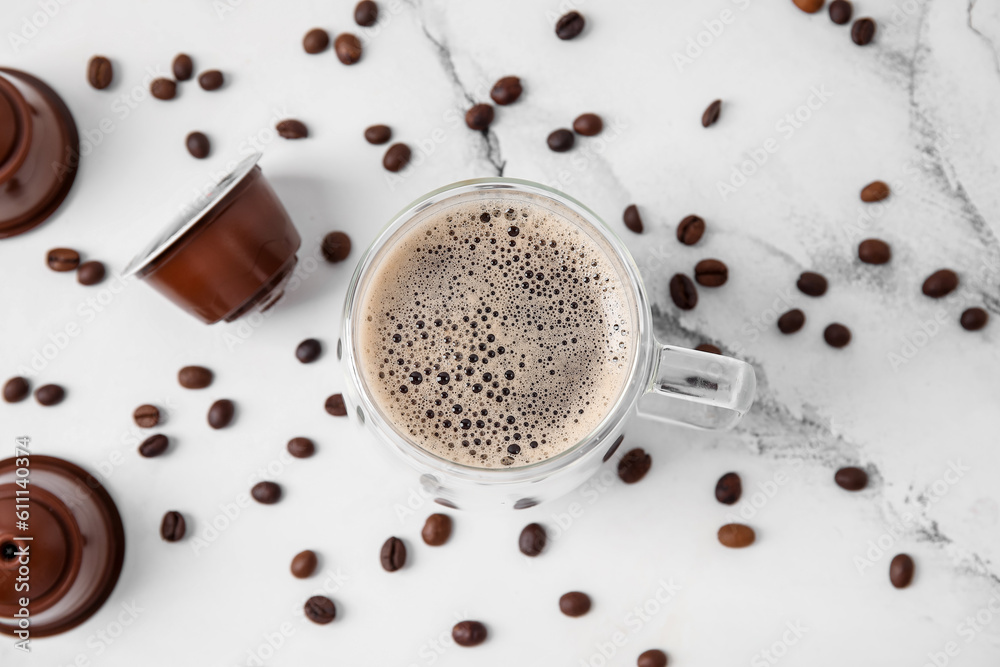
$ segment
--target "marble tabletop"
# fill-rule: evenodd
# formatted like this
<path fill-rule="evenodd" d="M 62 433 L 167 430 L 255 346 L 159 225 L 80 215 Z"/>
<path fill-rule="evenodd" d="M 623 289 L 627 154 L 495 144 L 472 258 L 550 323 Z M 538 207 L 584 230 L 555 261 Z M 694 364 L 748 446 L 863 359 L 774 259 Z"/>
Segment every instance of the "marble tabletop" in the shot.
<path fill-rule="evenodd" d="M 249 1 L 5 0 L 0 61 L 40 76 L 60 92 L 75 116 L 83 141 L 79 179 L 56 217 L 30 233 L 0 243 L 0 375 L 30 371 L 33 383 L 62 383 L 69 393 L 63 405 L 0 404 L 0 458 L 13 455 L 14 436 L 30 435 L 35 451 L 69 458 L 96 473 L 119 503 L 128 548 L 121 579 L 105 606 L 84 625 L 61 636 L 33 641 L 29 655 L 0 640 L 0 664 L 7 665 L 456 665 L 630 665 L 648 647 L 666 650 L 673 665 L 995 665 L 1000 655 L 1000 190 L 1000 4 L 995 0 L 856 0 L 855 14 L 877 20 L 875 42 L 860 48 L 823 12 L 808 16 L 786 0 L 635 1 L 583 0 L 382 0 L 378 25 L 359 30 L 350 0 Z M 643 482 L 626 487 L 610 470 L 564 498 L 520 512 L 455 515 L 450 544 L 435 550 L 419 542 L 422 520 L 436 508 L 401 470 L 386 466 L 371 435 L 323 412 L 323 400 L 345 384 L 332 354 L 347 281 L 361 250 L 392 215 L 421 194 L 458 179 L 499 174 L 547 182 L 582 200 L 621 231 L 645 278 L 660 339 L 685 347 L 709 342 L 755 367 L 760 388 L 752 412 L 730 433 L 704 433 L 643 421 L 629 429 L 628 444 L 651 452 L 653 467 Z M 303 236 L 300 281 L 268 317 L 206 327 L 120 272 L 175 208 L 228 165 L 253 150 Z M 224 89 L 210 94 L 189 81 L 170 103 L 151 99 L 146 86 L 182 51 L 228 77 Z M 678 311 L 666 282 L 708 256 L 729 264 L 729 283 L 703 292 L 696 310 Z M 461 118 L 498 77 L 522 76 L 523 100 L 500 109 L 488 137 L 466 129 Z M 301 35 L 316 26 L 363 36 L 364 58 L 353 67 L 302 52 Z M 45 251 L 65 245 L 108 263 L 109 279 L 92 288 L 45 268 Z M 143 402 L 162 406 L 173 449 L 162 459 L 141 459 L 131 410 Z M 386 123 L 414 150 L 411 166 L 391 176 L 361 131 L 372 123 Z M 605 132 L 560 155 L 545 148 L 545 136 L 587 110 L 604 116 Z M 389 534 L 408 542 L 412 562 L 398 574 L 381 571 L 376 552 Z M 717 527 L 734 520 L 753 526 L 759 540 L 748 550 L 726 550 L 715 540 Z M 318 253 L 319 239 L 337 228 L 355 240 L 350 261 L 329 266 Z M 549 528 L 551 547 L 535 560 L 517 552 L 517 534 L 531 520 Z M 471 650 L 450 642 L 450 627 L 466 617 L 489 624 L 489 642 Z M 176 369 L 189 363 L 210 366 L 217 376 L 208 396 L 179 388 Z M 940 301 L 921 295 L 922 279 L 943 266 L 959 272 L 961 287 Z M 302 602 L 322 591 L 338 604 L 338 620 L 322 628 L 303 618 Z M 88 87 L 85 63 L 97 52 L 114 60 L 115 84 L 103 92 Z M 235 425 L 215 433 L 204 422 L 209 401 L 224 396 L 239 406 Z M 744 500 L 728 508 L 712 497 L 717 477 L 731 469 L 743 476 Z M 287 494 L 277 506 L 236 502 L 263 477 L 280 482 Z M 858 241 L 879 237 L 893 246 L 888 266 L 862 265 L 855 256 Z M 573 7 L 586 15 L 587 29 L 576 41 L 559 41 L 552 32 L 557 17 Z M 917 576 L 905 591 L 889 585 L 888 563 L 900 551 L 913 555 Z M 834 470 L 847 464 L 869 469 L 870 488 L 850 494 L 833 484 Z M 170 508 L 187 515 L 190 535 L 180 544 L 161 541 L 159 519 Z M 595 607 L 581 619 L 561 616 L 556 600 L 569 589 L 589 592 Z M 675 240 L 676 222 L 694 212 L 708 221 L 705 238 L 690 248 Z M 289 559 L 306 547 L 321 554 L 320 572 L 306 581 L 288 575 Z M 803 270 L 820 271 L 831 281 L 826 296 L 813 300 L 794 289 Z M 958 315 L 969 306 L 984 306 L 995 320 L 979 333 L 962 330 Z M 306 367 L 294 359 L 295 344 L 309 336 L 327 344 L 322 360 Z M 316 440 L 319 453 L 309 461 L 288 458 L 283 443 L 299 434 Z M 806 326 L 790 337 L 776 331 L 776 315 L 796 306 L 806 311 Z M 195 129 L 212 138 L 211 158 L 196 161 L 184 150 L 184 136 Z M 831 321 L 850 326 L 854 341 L 839 351 L 824 344 L 822 330 Z M 286 142 L 272 130 L 285 117 L 306 122 L 310 138 Z M 880 178 L 894 193 L 879 204 L 862 204 L 858 190 Z M 623 229 L 622 210 L 637 203 L 647 228 L 638 236 Z M 720 121 L 704 130 L 699 117 L 712 99 L 723 99 Z"/>

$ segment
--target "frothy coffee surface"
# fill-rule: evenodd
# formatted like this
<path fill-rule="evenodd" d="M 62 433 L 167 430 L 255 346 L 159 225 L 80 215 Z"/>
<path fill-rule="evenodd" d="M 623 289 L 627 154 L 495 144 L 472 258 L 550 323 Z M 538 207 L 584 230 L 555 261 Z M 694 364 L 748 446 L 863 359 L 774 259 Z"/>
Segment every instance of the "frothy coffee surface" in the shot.
<path fill-rule="evenodd" d="M 376 403 L 401 435 L 434 454 L 463 464 L 484 467 L 518 466 L 544 460 L 579 442 L 599 424 L 616 401 L 628 376 L 636 342 L 630 294 L 604 248 L 564 216 L 574 216 L 570 211 L 553 212 L 524 193 L 502 196 L 492 193 L 490 199 L 466 199 L 436 211 L 393 242 L 377 268 L 361 308 L 358 329 L 361 372 Z"/>

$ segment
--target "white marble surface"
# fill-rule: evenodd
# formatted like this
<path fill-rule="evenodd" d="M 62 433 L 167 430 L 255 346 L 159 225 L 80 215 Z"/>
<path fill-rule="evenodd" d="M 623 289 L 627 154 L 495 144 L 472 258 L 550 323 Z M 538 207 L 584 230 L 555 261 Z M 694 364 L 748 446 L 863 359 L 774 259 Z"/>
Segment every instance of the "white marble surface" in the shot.
<path fill-rule="evenodd" d="M 26 236 L 0 242 L 0 375 L 12 375 L 73 323 L 81 332 L 41 365 L 33 382 L 63 383 L 70 393 L 59 408 L 0 404 L 0 457 L 12 455 L 14 435 L 31 435 L 36 451 L 67 457 L 101 474 L 123 513 L 129 546 L 122 578 L 106 606 L 84 626 L 60 637 L 35 641 L 27 657 L 0 641 L 0 665 L 247 665 L 263 654 L 268 665 L 630 665 L 641 650 L 660 646 L 676 665 L 925 665 L 986 666 L 1000 658 L 1000 380 L 1000 188 L 1000 4 L 995 0 L 857 0 L 855 10 L 880 22 L 875 43 L 860 49 L 823 13 L 808 17 L 786 1 L 578 2 L 589 28 L 576 42 L 557 41 L 551 27 L 569 1 L 381 1 L 383 19 L 367 36 L 364 61 L 348 69 L 331 55 L 305 56 L 299 42 L 306 29 L 353 30 L 352 2 L 4 0 L 0 60 L 43 77 L 63 95 L 90 143 L 76 186 L 56 218 Z M 550 505 L 500 516 L 458 514 L 452 543 L 434 550 L 419 542 L 419 528 L 432 508 L 397 470 L 384 470 L 371 437 L 323 413 L 323 398 L 343 387 L 331 350 L 312 367 L 295 362 L 294 345 L 309 335 L 333 344 L 350 265 L 383 222 L 412 199 L 447 182 L 499 172 L 559 185 L 617 225 L 627 203 L 640 204 L 648 231 L 624 237 L 644 271 L 662 339 L 691 347 L 707 340 L 754 364 L 761 385 L 756 406 L 736 431 L 715 435 L 637 423 L 627 442 L 651 451 L 655 465 L 644 482 L 628 488 L 609 475 Z M 120 271 L 180 199 L 255 142 L 264 150 L 262 165 L 302 232 L 308 277 L 260 327 L 202 326 L 138 282 L 86 288 L 44 266 L 47 248 L 70 245 Z M 146 72 L 165 73 L 178 50 L 230 77 L 224 90 L 207 94 L 191 82 L 168 104 L 143 94 Z M 680 314 L 666 295 L 666 279 L 707 256 L 729 263 L 730 283 L 702 294 L 697 310 Z M 461 113 L 508 73 L 525 79 L 523 101 L 499 111 L 488 142 L 460 124 Z M 173 451 L 160 460 L 141 460 L 130 412 L 143 401 L 166 406 Z M 391 179 L 360 132 L 373 122 L 385 122 L 416 151 L 413 165 Z M 604 115 L 607 131 L 561 156 L 544 149 L 545 135 L 585 110 Z M 215 536 L 211 522 L 262 474 L 283 483 L 287 496 L 278 506 L 248 506 Z M 331 228 L 349 231 L 357 248 L 343 266 L 315 264 L 317 240 Z M 528 520 L 543 522 L 557 537 L 546 554 L 532 561 L 516 552 L 516 535 Z M 714 534 L 734 513 L 758 530 L 758 544 L 742 552 L 723 549 Z M 466 616 L 488 622 L 492 638 L 480 649 L 458 649 L 447 638 L 452 623 Z M 390 533 L 408 540 L 412 565 L 392 576 L 380 570 L 376 551 Z M 325 586 L 340 609 L 336 623 L 321 628 L 303 620 L 301 603 Z M 922 277 L 945 265 L 961 273 L 961 289 L 941 302 L 920 295 Z M 745 184 L 723 198 L 718 185 L 770 138 L 774 151 Z M 117 67 L 114 89 L 94 92 L 85 82 L 85 63 L 94 52 L 110 56 Z M 888 267 L 859 266 L 853 248 L 866 235 L 887 239 L 895 256 Z M 218 378 L 208 392 L 185 392 L 175 383 L 176 368 L 193 362 L 211 366 Z M 833 470 L 847 463 L 870 467 L 872 487 L 852 496 L 832 484 Z M 896 551 L 913 554 L 918 572 L 911 588 L 898 592 L 887 581 L 888 561 Z M 194 540 L 165 545 L 156 531 L 165 509 L 185 512 Z M 728 469 L 741 473 L 747 493 L 734 509 L 715 503 L 713 484 Z M 210 401 L 221 396 L 237 401 L 235 426 L 212 433 L 203 420 Z M 322 574 L 301 582 L 286 572 L 291 555 L 306 547 L 322 553 Z M 710 227 L 697 247 L 681 247 L 672 236 L 678 219 L 696 211 Z M 595 609 L 580 620 L 560 616 L 556 599 L 571 588 L 590 592 Z M 806 268 L 827 274 L 832 288 L 821 300 L 799 295 L 793 281 Z M 789 339 L 776 333 L 774 314 L 794 305 L 807 311 L 806 328 Z M 985 305 L 995 319 L 983 332 L 967 333 L 956 322 L 967 305 Z M 272 139 L 275 119 L 300 117 L 313 133 L 303 142 Z M 308 461 L 283 459 L 284 442 L 297 434 L 315 438 L 320 453 Z M 196 128 L 213 138 L 213 157 L 197 163 L 183 149 L 183 137 Z M 678 66 L 675 56 L 719 17 L 728 20 L 691 62 Z M 839 352 L 822 343 L 822 329 L 832 320 L 850 325 L 855 341 Z M 877 177 L 896 191 L 881 205 L 861 205 L 858 190 Z M 720 124 L 702 130 L 700 112 L 715 97 L 725 100 Z M 859 571 L 858 562 L 880 538 L 887 552 Z M 782 120 L 809 103 L 814 90 L 809 117 L 795 127 Z M 117 626 L 124 604 L 138 609 L 128 627 Z M 662 605 L 661 581 L 678 587 Z M 624 644 L 604 658 L 617 632 Z M 9 34 L 31 34 L 14 48 Z"/>

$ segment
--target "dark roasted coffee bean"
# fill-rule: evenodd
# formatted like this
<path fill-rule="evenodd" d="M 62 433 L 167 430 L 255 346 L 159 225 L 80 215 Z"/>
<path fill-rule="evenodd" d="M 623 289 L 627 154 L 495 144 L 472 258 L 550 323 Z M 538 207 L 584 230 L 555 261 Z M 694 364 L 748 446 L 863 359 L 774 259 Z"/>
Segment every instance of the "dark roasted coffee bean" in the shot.
<path fill-rule="evenodd" d="M 382 124 L 376 124 L 365 129 L 364 136 L 367 142 L 374 145 L 379 145 L 387 143 L 392 138 L 392 131 L 390 127 Z"/>
<path fill-rule="evenodd" d="M 780 332 L 787 335 L 798 332 L 804 325 L 806 318 L 804 312 L 799 309 L 792 309 L 783 314 L 778 318 L 777 325 Z"/>
<path fill-rule="evenodd" d="M 829 6 L 829 15 L 831 20 L 836 24 L 843 25 L 849 22 L 851 18 L 853 9 L 850 0 L 834 0 Z"/>
<path fill-rule="evenodd" d="M 187 135 L 186 140 L 186 148 L 192 156 L 198 159 L 203 159 L 209 156 L 210 150 L 210 142 L 207 136 L 203 132 L 196 131 Z"/>
<path fill-rule="evenodd" d="M 815 13 L 821 10 L 824 4 L 825 0 L 793 0 L 795 5 L 804 12 L 809 13 Z"/>
<path fill-rule="evenodd" d="M 257 502 L 268 505 L 277 503 L 280 499 L 282 495 L 282 488 L 276 483 L 268 481 L 263 481 L 254 485 L 251 490 L 251 495 Z"/>
<path fill-rule="evenodd" d="M 142 428 L 152 428 L 159 424 L 160 418 L 160 413 L 157 407 L 153 405 L 145 404 L 135 409 L 133 416 L 135 423 Z"/>
<path fill-rule="evenodd" d="M 700 240 L 705 230 L 705 221 L 697 215 L 690 215 L 681 220 L 677 228 L 676 235 L 678 240 L 685 245 L 694 245 Z"/>
<path fill-rule="evenodd" d="M 898 554 L 892 560 L 890 564 L 889 573 L 890 580 L 893 586 L 899 589 L 906 588 L 911 583 L 914 573 L 914 563 L 911 557 L 906 554 Z"/>
<path fill-rule="evenodd" d="M 146 458 L 151 458 L 160 456 L 167 450 L 169 443 L 168 438 L 161 434 L 156 434 L 148 438 L 141 443 L 138 448 L 139 454 Z"/>
<path fill-rule="evenodd" d="M 350 33 L 342 33 L 334 40 L 334 49 L 338 59 L 345 65 L 352 65 L 360 61 L 362 54 L 362 46 L 358 37 Z"/>
<path fill-rule="evenodd" d="M 963 328 L 970 331 L 975 331 L 985 327 L 989 319 L 989 314 L 983 309 L 978 307 L 974 307 L 965 310 L 961 315 L 960 323 Z"/>
<path fill-rule="evenodd" d="M 446 543 L 451 536 L 452 528 L 452 520 L 448 515 L 436 513 L 429 516 L 426 521 L 421 533 L 421 537 L 426 544 L 430 546 L 440 546 Z"/>
<path fill-rule="evenodd" d="M 93 88 L 100 90 L 107 88 L 111 84 L 113 77 L 113 67 L 111 61 L 107 58 L 103 56 L 95 56 L 89 61 L 87 75 L 88 81 Z"/>
<path fill-rule="evenodd" d="M 160 528 L 160 533 L 162 540 L 170 542 L 176 542 L 180 540 L 184 537 L 186 530 L 186 522 L 182 514 L 176 511 L 167 511 L 163 517 Z"/>
<path fill-rule="evenodd" d="M 592 113 L 584 113 L 577 117 L 573 123 L 573 130 L 577 133 L 583 136 L 595 136 L 603 130 L 603 120 L 599 115 Z"/>
<path fill-rule="evenodd" d="M 103 263 L 95 260 L 91 260 L 80 264 L 77 270 L 77 280 L 81 285 L 90 286 L 98 284 L 104 280 L 106 273 L 106 269 Z"/>
<path fill-rule="evenodd" d="M 48 251 L 46 260 L 50 269 L 57 272 L 66 272 L 74 270 L 80 265 L 80 256 L 78 252 L 72 249 L 66 248 L 55 248 Z"/>
<path fill-rule="evenodd" d="M 65 397 L 65 390 L 60 385 L 52 384 L 47 384 L 36 389 L 34 394 L 37 402 L 44 406 L 53 406 L 62 402 Z"/>
<path fill-rule="evenodd" d="M 868 483 L 868 475 L 866 471 L 857 467 L 845 467 L 836 471 L 834 479 L 836 484 L 842 488 L 849 491 L 858 491 L 864 489 Z"/>
<path fill-rule="evenodd" d="M 742 485 L 740 476 L 734 472 L 729 472 L 720 477 L 715 488 L 715 496 L 718 502 L 728 505 L 732 505 L 739 501 L 742 493 Z"/>
<path fill-rule="evenodd" d="M 706 128 L 714 124 L 719 120 L 721 108 L 722 100 L 715 100 L 706 108 L 701 119 L 702 125 Z"/>
<path fill-rule="evenodd" d="M 316 595 L 308 599 L 304 606 L 304 612 L 307 618 L 317 624 L 323 625 L 331 623 L 336 618 L 336 608 L 334 602 L 326 596 Z"/>
<path fill-rule="evenodd" d="M 199 366 L 187 366 L 180 369 L 178 373 L 178 382 L 182 387 L 190 389 L 200 389 L 208 387 L 213 382 L 213 373 L 209 369 Z"/>
<path fill-rule="evenodd" d="M 194 68 L 192 58 L 184 53 L 176 55 L 172 64 L 172 69 L 175 79 L 179 81 L 187 81 L 192 77 Z"/>
<path fill-rule="evenodd" d="M 742 524 L 733 523 L 722 526 L 718 531 L 717 537 L 720 543 L 725 546 L 731 548 L 743 548 L 752 544 L 755 540 L 755 533 L 751 527 Z"/>
<path fill-rule="evenodd" d="M 851 37 L 855 44 L 862 46 L 869 44 L 874 37 L 876 30 L 876 22 L 870 18 L 861 18 L 854 22 L 851 32 Z"/>
<path fill-rule="evenodd" d="M 310 458 L 315 452 L 315 444 L 311 439 L 303 437 L 294 437 L 287 444 L 287 449 L 290 454 L 297 458 Z"/>
<path fill-rule="evenodd" d="M 556 35 L 562 40 L 570 40 L 575 38 L 581 34 L 585 27 L 585 19 L 578 11 L 572 11 L 558 18 L 555 28 Z"/>
<path fill-rule="evenodd" d="M 285 119 L 276 124 L 277 133 L 283 138 L 291 140 L 307 138 L 309 134 L 307 126 L 302 122 L 295 119 Z"/>
<path fill-rule="evenodd" d="M 213 91 L 217 90 L 223 86 L 225 81 L 224 76 L 220 70 L 209 70 L 201 73 L 198 78 L 198 82 L 202 89 L 209 91 Z"/>
<path fill-rule="evenodd" d="M 318 340 L 310 338 L 300 342 L 296 349 L 295 353 L 296 357 L 301 363 L 306 364 L 314 362 L 320 357 L 322 350 L 322 344 Z"/>
<path fill-rule="evenodd" d="M 18 376 L 10 378 L 4 385 L 3 390 L 3 397 L 6 402 L 10 403 L 14 403 L 22 401 L 30 394 L 30 384 L 26 378 Z"/>
<path fill-rule="evenodd" d="M 579 617 L 584 615 L 591 609 L 591 599 L 587 594 L 573 591 L 565 594 L 560 597 L 559 606 L 562 613 L 571 617 Z"/>
<path fill-rule="evenodd" d="M 924 295 L 934 298 L 941 298 L 952 292 L 959 285 L 959 279 L 956 273 L 949 269 L 941 269 L 930 275 L 923 284 L 922 289 Z"/>
<path fill-rule="evenodd" d="M 865 239 L 858 245 L 858 256 L 861 261 L 868 264 L 881 265 L 889 262 L 891 258 L 891 250 L 888 244 L 878 239 Z"/>
<path fill-rule="evenodd" d="M 663 651 L 656 649 L 650 649 L 639 655 L 637 661 L 637 667 L 666 667 L 668 663 L 667 655 Z"/>
<path fill-rule="evenodd" d="M 377 22 L 378 16 L 378 5 L 372 0 L 362 0 L 355 8 L 354 18 L 356 23 L 362 27 L 371 27 Z"/>
<path fill-rule="evenodd" d="M 209 425 L 214 429 L 221 429 L 226 427 L 231 424 L 235 414 L 235 407 L 232 401 L 225 399 L 216 400 L 211 406 L 207 418 Z"/>
<path fill-rule="evenodd" d="M 642 233 L 644 228 L 642 220 L 636 205 L 632 204 L 625 209 L 623 216 L 624 223 L 627 229 L 637 234 Z"/>
<path fill-rule="evenodd" d="M 531 557 L 536 557 L 544 550 L 547 540 L 547 535 L 544 527 L 537 523 L 527 524 L 522 531 L 519 538 L 519 550 L 525 555 Z"/>
<path fill-rule="evenodd" d="M 467 111 L 465 117 L 465 122 L 470 129 L 478 131 L 484 131 L 489 128 L 494 119 L 494 109 L 492 105 L 483 103 L 474 106 Z"/>
<path fill-rule="evenodd" d="M 330 396 L 326 399 L 325 408 L 328 413 L 334 416 L 347 416 L 347 408 L 342 394 L 338 393 Z"/>
<path fill-rule="evenodd" d="M 488 634 L 485 626 L 479 621 L 466 620 L 458 623 L 452 628 L 452 637 L 455 643 L 463 647 L 473 647 L 482 644 L 486 639 Z"/>
<path fill-rule="evenodd" d="M 627 484 L 633 484 L 641 480 L 647 473 L 651 466 L 651 456 L 640 448 L 636 448 L 629 451 L 619 460 L 617 472 L 620 479 Z"/>
<path fill-rule="evenodd" d="M 571 150 L 575 142 L 575 136 L 572 131 L 564 128 L 560 128 L 550 133 L 547 139 L 547 144 L 550 149 L 555 152 L 565 152 Z"/>
<path fill-rule="evenodd" d="M 824 340 L 831 346 L 835 348 L 842 348 L 849 344 L 852 336 L 850 330 L 844 325 L 837 323 L 833 323 L 826 327 L 824 331 Z"/>
<path fill-rule="evenodd" d="M 694 271 L 695 279 L 700 285 L 708 287 L 719 287 L 726 283 L 728 278 L 728 268 L 726 264 L 719 260 L 713 259 L 706 259 L 698 262 L 695 267 Z"/>
<path fill-rule="evenodd" d="M 310 577 L 316 570 L 318 563 L 317 555 L 312 550 L 304 550 L 293 557 L 290 568 L 292 575 L 297 578 L 302 579 Z"/>
<path fill-rule="evenodd" d="M 669 289 L 671 297 L 676 306 L 683 310 L 691 310 L 697 305 L 698 297 L 697 291 L 695 285 L 686 275 L 680 274 L 675 274 L 671 279 L 669 285 Z"/>
<path fill-rule="evenodd" d="M 517 101 L 523 93 L 522 85 L 519 78 L 515 76 L 508 76 L 500 79 L 496 82 L 491 90 L 490 96 L 496 104 L 503 106 L 511 104 Z"/>
<path fill-rule="evenodd" d="M 872 203 L 881 201 L 890 196 L 890 189 L 888 185 L 881 181 L 873 181 L 867 185 L 861 190 L 860 197 L 863 202 Z"/>
<path fill-rule="evenodd" d="M 406 548 L 404 543 L 399 539 L 395 537 L 390 537 L 383 545 L 380 552 L 380 561 L 383 568 L 388 572 L 394 572 L 400 569 L 405 565 L 406 557 Z"/>
<path fill-rule="evenodd" d="M 156 78 L 150 84 L 150 91 L 153 97 L 162 100 L 172 100 L 176 95 L 176 82 L 172 80 L 164 78 Z"/>
<path fill-rule="evenodd" d="M 803 272 L 800 276 L 796 284 L 797 288 L 803 293 L 812 297 L 818 297 L 823 295 L 827 292 L 828 284 L 826 278 L 820 274 L 813 272 Z"/>
<path fill-rule="evenodd" d="M 328 32 L 320 28 L 315 28 L 308 31 L 303 38 L 303 48 L 307 54 L 318 54 L 324 51 L 329 47 L 330 41 L 330 37 Z"/>
<path fill-rule="evenodd" d="M 721 349 L 716 346 L 708 343 L 704 343 L 699 345 L 694 348 L 695 350 L 709 353 L 722 355 Z"/>
<path fill-rule="evenodd" d="M 346 233 L 339 231 L 335 231 L 326 234 L 323 239 L 321 246 L 321 251 L 326 261 L 332 263 L 340 262 L 346 259 L 349 255 L 352 247 L 350 238 Z"/>
<path fill-rule="evenodd" d="M 388 148 L 383 159 L 383 165 L 385 169 L 391 172 L 398 172 L 407 166 L 411 157 L 411 149 L 404 143 L 395 143 Z"/>

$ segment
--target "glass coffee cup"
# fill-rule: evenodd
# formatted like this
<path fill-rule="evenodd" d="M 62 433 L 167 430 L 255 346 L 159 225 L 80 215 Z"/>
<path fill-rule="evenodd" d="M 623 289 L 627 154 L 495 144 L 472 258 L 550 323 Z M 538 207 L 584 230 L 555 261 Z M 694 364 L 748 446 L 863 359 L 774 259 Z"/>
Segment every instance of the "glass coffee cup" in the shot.
<path fill-rule="evenodd" d="M 337 354 L 348 380 L 345 396 L 349 415 L 370 430 L 415 472 L 422 490 L 440 504 L 454 508 L 529 507 L 571 491 L 615 457 L 628 425 L 638 415 L 703 429 L 731 428 L 751 408 L 756 379 L 751 365 L 729 357 L 665 345 L 653 338 L 651 311 L 638 270 L 624 244 L 593 211 L 563 193 L 529 181 L 495 178 L 464 181 L 436 190 L 407 207 L 385 227 L 360 260 L 349 286 Z M 419 265 L 425 256 L 443 274 L 435 288 L 426 289 L 424 274 L 394 274 Z M 566 300 L 583 288 L 597 306 L 587 316 Z M 470 282 L 475 264 L 497 273 L 477 287 Z M 418 313 L 430 303 L 448 303 L 425 316 Z M 530 327 L 512 326 L 518 316 L 531 317 Z M 535 354 L 547 336 L 553 341 L 547 353 Z M 575 333 L 560 342 L 558 326 Z M 398 311 L 385 304 L 418 304 Z M 548 428 L 550 445 L 536 434 Z M 507 392 L 504 375 L 518 391 Z M 534 274 L 544 267 L 546 280 Z M 574 377 L 582 367 L 589 376 Z"/>

